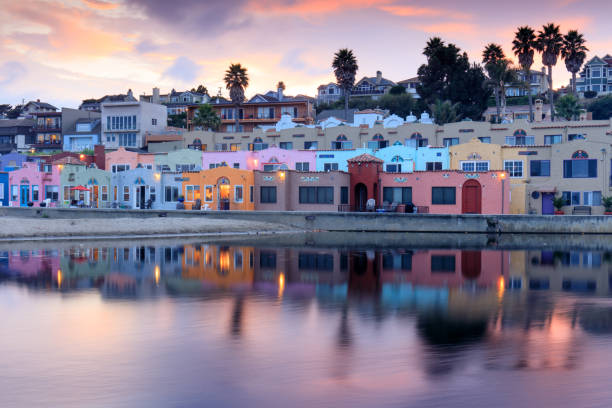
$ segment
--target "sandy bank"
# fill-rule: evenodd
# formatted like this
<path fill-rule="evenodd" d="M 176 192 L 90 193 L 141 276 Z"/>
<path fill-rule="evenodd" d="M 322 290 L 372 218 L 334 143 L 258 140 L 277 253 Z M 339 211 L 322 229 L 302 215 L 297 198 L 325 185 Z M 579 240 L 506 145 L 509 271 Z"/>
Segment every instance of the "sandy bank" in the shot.
<path fill-rule="evenodd" d="M 286 226 L 272 223 L 251 221 L 201 218 L 159 218 L 137 219 L 132 218 L 84 219 L 52 219 L 38 218 L 34 219 L 22 218 L 0 217 L 0 239 L 21 238 L 63 237 L 88 236 L 142 236 L 160 234 L 196 234 L 284 232 L 290 229 Z"/>

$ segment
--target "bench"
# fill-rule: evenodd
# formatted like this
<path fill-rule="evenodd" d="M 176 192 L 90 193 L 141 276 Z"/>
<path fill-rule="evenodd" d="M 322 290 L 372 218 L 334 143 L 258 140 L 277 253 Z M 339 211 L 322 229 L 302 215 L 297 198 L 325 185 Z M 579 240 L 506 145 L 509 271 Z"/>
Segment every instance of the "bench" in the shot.
<path fill-rule="evenodd" d="M 572 212 L 573 215 L 591 215 L 591 207 L 589 206 L 574 206 Z"/>

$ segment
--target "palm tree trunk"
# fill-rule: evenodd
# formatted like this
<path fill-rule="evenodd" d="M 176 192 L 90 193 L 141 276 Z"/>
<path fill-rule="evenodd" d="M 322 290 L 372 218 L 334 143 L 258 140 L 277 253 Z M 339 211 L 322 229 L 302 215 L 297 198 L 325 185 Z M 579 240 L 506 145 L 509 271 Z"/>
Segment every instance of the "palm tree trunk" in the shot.
<path fill-rule="evenodd" d="M 500 99 L 499 90 L 497 86 L 496 85 L 494 89 L 495 97 L 496 108 L 497 114 L 497 118 L 496 122 L 499 123 L 501 123 L 501 116 L 500 103 Z"/>
<path fill-rule="evenodd" d="M 505 88 L 505 84 L 502 82 L 500 85 L 501 92 L 500 93 L 500 97 L 501 113 L 502 117 L 505 117 L 506 109 L 506 101 Z"/>
<path fill-rule="evenodd" d="M 527 82 L 527 87 L 529 106 L 529 122 L 533 122 L 533 101 L 531 89 L 530 75 L 530 71 L 525 71 L 525 78 Z"/>
<path fill-rule="evenodd" d="M 548 65 L 548 80 L 549 84 L 548 97 L 550 106 L 551 114 L 551 122 L 554 122 L 555 117 L 554 108 L 553 91 L 552 70 L 552 65 Z"/>
<path fill-rule="evenodd" d="M 239 105 L 236 105 L 235 120 L 235 132 L 238 132 L 239 130 Z"/>
<path fill-rule="evenodd" d="M 344 117 L 345 115 L 345 121 L 349 122 L 348 121 L 348 103 L 349 97 L 348 90 L 345 89 L 345 96 L 344 94 L 345 100 L 345 106 L 344 108 L 345 112 Z"/>
<path fill-rule="evenodd" d="M 572 91 L 574 95 L 575 96 L 577 97 L 578 96 L 576 90 L 576 72 L 572 72 Z"/>

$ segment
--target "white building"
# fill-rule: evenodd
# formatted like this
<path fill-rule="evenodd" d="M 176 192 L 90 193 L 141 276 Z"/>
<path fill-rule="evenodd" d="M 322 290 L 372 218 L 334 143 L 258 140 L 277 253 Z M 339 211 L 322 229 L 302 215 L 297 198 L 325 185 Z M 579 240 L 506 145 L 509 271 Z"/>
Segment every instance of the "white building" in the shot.
<path fill-rule="evenodd" d="M 320 85 L 317 89 L 318 93 L 317 94 L 317 103 L 321 103 L 328 104 L 335 102 L 343 98 L 343 91 L 337 84 L 333 83 L 327 83 L 329 84 Z"/>
<path fill-rule="evenodd" d="M 167 108 L 163 105 L 139 101 L 133 102 L 116 102 L 102 103 L 101 107 L 102 125 L 102 142 L 106 148 L 115 149 L 122 147 L 143 148 L 145 140 L 144 135 L 148 133 L 160 133 L 164 132 L 167 126 Z"/>

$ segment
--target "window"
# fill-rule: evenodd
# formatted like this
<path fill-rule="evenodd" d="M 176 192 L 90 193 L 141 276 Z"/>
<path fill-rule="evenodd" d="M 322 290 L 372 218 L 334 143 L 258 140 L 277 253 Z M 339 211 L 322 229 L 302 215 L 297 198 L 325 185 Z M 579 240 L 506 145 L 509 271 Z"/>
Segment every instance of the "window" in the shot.
<path fill-rule="evenodd" d="M 337 171 L 338 169 L 338 163 L 324 163 L 324 171 Z"/>
<path fill-rule="evenodd" d="M 204 201 L 207 202 L 212 202 L 213 200 L 213 186 L 209 185 L 208 185 L 206 186 L 205 187 L 205 194 Z"/>
<path fill-rule="evenodd" d="M 489 161 L 462 161 L 461 164 L 462 171 L 467 172 L 475 172 L 488 171 L 489 169 Z"/>
<path fill-rule="evenodd" d="M 156 201 L 156 193 L 155 186 L 150 186 L 149 194 L 149 198 L 154 202 Z"/>
<path fill-rule="evenodd" d="M 564 160 L 564 164 L 563 175 L 564 178 L 597 178 L 597 159 L 573 159 L 571 160 Z"/>
<path fill-rule="evenodd" d="M 185 201 L 192 202 L 196 200 L 196 199 L 200 199 L 200 186 L 198 185 L 187 185 L 186 188 L 186 194 Z"/>
<path fill-rule="evenodd" d="M 459 143 L 459 138 L 444 138 L 443 141 L 443 145 L 446 147 L 456 145 L 460 144 Z"/>
<path fill-rule="evenodd" d="M 233 168 L 238 169 L 240 168 L 240 164 L 238 163 L 233 163 Z"/>
<path fill-rule="evenodd" d="M 297 162 L 296 165 L 296 171 L 301 171 L 305 172 L 309 171 L 309 162 Z"/>
<path fill-rule="evenodd" d="M 114 201 L 117 201 L 118 199 L 118 188 L 119 187 L 115 186 L 113 188 L 113 193 Z M 64 195 L 64 199 L 66 199 L 66 195 Z"/>
<path fill-rule="evenodd" d="M 231 143 L 230 146 L 230 151 L 240 151 L 240 143 Z"/>
<path fill-rule="evenodd" d="M 243 186 L 239 185 L 236 185 L 234 189 L 234 194 L 235 202 L 239 202 L 237 203 L 243 202 Z"/>
<path fill-rule="evenodd" d="M 52 165 L 46 164 L 43 166 L 44 172 L 49 173 L 53 172 L 52 171 Z"/>
<path fill-rule="evenodd" d="M 336 139 L 336 141 L 332 141 L 331 144 L 331 148 L 335 150 L 348 149 L 352 149 L 352 141 L 349 141 L 345 135 L 339 135 Z"/>
<path fill-rule="evenodd" d="M 116 165 L 112 165 L 112 172 L 115 173 L 126 171 L 131 169 L 129 164 L 118 164 Z"/>
<path fill-rule="evenodd" d="M 179 194 L 179 190 L 178 186 L 166 186 L 165 189 L 165 201 L 168 202 L 177 202 L 178 200 Z"/>
<path fill-rule="evenodd" d="M 506 136 L 505 141 L 506 145 L 518 146 L 527 145 L 531 145 L 535 144 L 535 138 L 532 136 L 527 136 L 525 131 L 521 130 L 517 130 L 513 136 Z"/>
<path fill-rule="evenodd" d="M 566 205 L 571 205 L 573 206 L 580 205 L 580 192 L 573 192 L 566 191 L 562 192 L 562 197 L 565 202 Z"/>
<path fill-rule="evenodd" d="M 586 140 L 585 135 L 581 134 L 568 134 L 568 141 L 577 140 Z"/>
<path fill-rule="evenodd" d="M 550 160 L 530 160 L 530 177 L 550 177 Z"/>
<path fill-rule="evenodd" d="M 396 253 L 390 252 L 388 253 L 383 253 L 382 261 L 384 270 L 396 270 L 411 271 L 412 267 L 412 253 L 409 252 L 405 253 Z"/>
<path fill-rule="evenodd" d="M 333 255 L 329 254 L 325 254 L 307 253 L 300 252 L 298 255 L 298 270 L 329 271 L 333 271 Z"/>
<path fill-rule="evenodd" d="M 562 135 L 545 135 L 544 138 L 544 144 L 547 145 L 557 144 L 562 142 Z"/>
<path fill-rule="evenodd" d="M 383 187 L 383 200 L 389 203 L 407 204 L 412 202 L 412 187 Z"/>
<path fill-rule="evenodd" d="M 260 189 L 260 202 L 263 203 L 276 203 L 277 201 L 277 190 L 275 186 L 261 186 Z"/>
<path fill-rule="evenodd" d="M 281 142 L 280 141 L 279 146 L 282 149 L 289 150 L 293 149 L 293 143 L 291 142 Z"/>
<path fill-rule="evenodd" d="M 478 139 L 482 142 L 480 143 L 485 143 L 490 144 L 491 142 L 491 137 L 478 137 Z"/>
<path fill-rule="evenodd" d="M 517 161 L 507 160 L 509 161 L 504 161 L 504 170 L 508 172 L 510 178 L 522 178 L 523 176 L 523 161 Z"/>
<path fill-rule="evenodd" d="M 276 269 L 276 253 L 271 251 L 263 251 L 263 249 L 260 253 L 260 267 L 263 268 Z"/>
<path fill-rule="evenodd" d="M 299 204 L 334 204 L 333 187 L 299 187 Z"/>
<path fill-rule="evenodd" d="M 12 185 L 11 188 L 11 201 L 18 201 L 19 199 L 19 187 L 16 185 Z"/>
<path fill-rule="evenodd" d="M 437 205 L 452 205 L 456 204 L 456 187 L 432 187 L 432 204 Z"/>
<path fill-rule="evenodd" d="M 108 201 L 108 186 L 104 185 L 106 186 L 102 186 L 101 191 L 101 200 L 104 201 Z"/>
<path fill-rule="evenodd" d="M 455 268 L 456 260 L 454 255 L 431 255 L 431 272 L 455 272 Z"/>
<path fill-rule="evenodd" d="M 38 201 L 39 199 L 39 186 L 37 185 L 32 185 L 32 201 Z"/>
<path fill-rule="evenodd" d="M 602 201 L 601 203 L 602 198 L 601 191 L 594 191 L 590 192 L 584 192 L 583 195 L 583 204 L 585 205 L 594 206 L 598 206 L 602 205 Z"/>
<path fill-rule="evenodd" d="M 316 150 L 318 147 L 318 142 L 316 141 L 305 141 L 304 144 L 304 149 L 307 150 Z"/>
<path fill-rule="evenodd" d="M 49 199 L 52 201 L 57 202 L 59 199 L 59 187 L 57 186 L 52 186 L 49 185 L 45 186 L 45 199 Z"/>
<path fill-rule="evenodd" d="M 251 203 L 254 202 L 254 186 L 250 186 L 249 189 L 249 199 Z"/>
<path fill-rule="evenodd" d="M 156 118 L 152 118 L 152 125 L 155 126 L 157 125 L 157 120 Z"/>
<path fill-rule="evenodd" d="M 426 170 L 429 171 L 438 170 L 442 170 L 442 162 L 426 162 Z"/>
<path fill-rule="evenodd" d="M 342 186 L 341 189 L 341 204 L 349 204 L 349 191 L 348 187 L 344 186 Z"/>
<path fill-rule="evenodd" d="M 124 186 L 123 199 L 123 201 L 129 201 L 130 199 L 130 190 L 129 186 Z"/>

